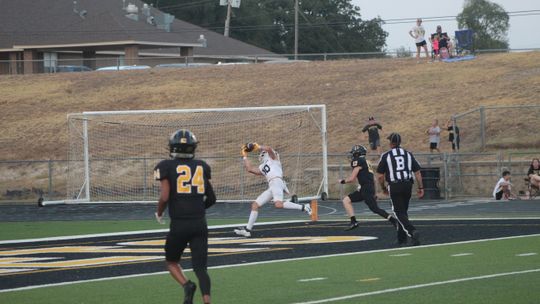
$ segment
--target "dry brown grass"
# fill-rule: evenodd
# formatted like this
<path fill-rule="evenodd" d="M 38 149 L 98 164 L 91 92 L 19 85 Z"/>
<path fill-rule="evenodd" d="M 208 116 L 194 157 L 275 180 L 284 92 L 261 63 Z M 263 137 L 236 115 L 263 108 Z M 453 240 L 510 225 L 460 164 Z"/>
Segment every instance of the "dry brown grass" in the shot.
<path fill-rule="evenodd" d="M 86 111 L 184 108 L 288 105 L 295 104 L 326 104 L 328 113 L 329 152 L 343 152 L 360 139 L 365 142 L 359 131 L 368 116 L 375 116 L 382 122 L 385 134 L 393 130 L 403 134 L 405 146 L 414 151 L 427 151 L 425 131 L 434 117 L 444 122 L 452 113 L 459 113 L 481 105 L 539 104 L 540 82 L 540 52 L 531 53 L 484 55 L 470 62 L 417 64 L 414 60 L 380 59 L 300 63 L 281 65 L 254 65 L 211 67 L 184 69 L 108 72 L 72 73 L 45 75 L 0 76 L 0 104 L 1 108 L 0 131 L 0 160 L 66 158 L 66 142 L 67 136 L 66 117 L 68 113 Z M 511 137 L 529 136 L 518 129 Z M 448 143 L 444 142 L 443 150 L 449 151 Z"/>

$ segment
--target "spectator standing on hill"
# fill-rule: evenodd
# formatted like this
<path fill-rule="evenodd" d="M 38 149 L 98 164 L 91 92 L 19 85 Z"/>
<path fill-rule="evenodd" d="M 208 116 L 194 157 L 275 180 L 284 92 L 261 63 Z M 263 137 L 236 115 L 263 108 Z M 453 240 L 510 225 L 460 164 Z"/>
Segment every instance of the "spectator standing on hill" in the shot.
<path fill-rule="evenodd" d="M 379 131 L 377 130 L 382 130 L 382 126 L 377 122 L 373 116 L 372 116 L 368 118 L 368 123 L 363 127 L 362 131 L 363 133 L 368 132 L 369 145 L 371 150 L 377 152 L 375 153 L 380 154 L 380 140 Z"/>
<path fill-rule="evenodd" d="M 418 18 L 416 22 L 416 26 L 412 28 L 409 32 L 409 34 L 414 40 L 415 38 L 415 42 L 417 49 L 417 53 L 416 55 L 417 63 L 420 63 L 420 54 L 421 48 L 424 48 L 427 60 L 428 58 L 428 61 L 430 57 L 428 51 L 427 44 L 425 38 L 425 30 L 423 26 L 422 25 L 422 19 Z"/>
<path fill-rule="evenodd" d="M 432 154 L 436 149 L 437 153 L 440 153 L 439 147 L 441 130 L 438 124 L 438 120 L 434 119 L 432 123 L 432 126 L 425 131 L 429 135 L 430 151 Z"/>
<path fill-rule="evenodd" d="M 155 216 L 157 221 L 163 225 L 162 215 L 167 207 L 171 221 L 165 244 L 165 254 L 167 267 L 171 275 L 184 289 L 184 304 L 193 304 L 193 297 L 197 286 L 185 276 L 179 262 L 184 251 L 189 243 L 193 271 L 198 279 L 204 303 L 210 303 L 210 296 L 211 282 L 207 271 L 208 245 L 208 229 L 205 214 L 205 209 L 213 205 L 216 201 L 216 197 L 210 182 L 211 170 L 208 164 L 202 160 L 194 159 L 196 149 L 198 142 L 195 136 L 188 130 L 181 129 L 172 134 L 169 140 L 169 148 L 171 159 L 167 159 L 158 163 L 154 170 L 154 178 L 160 182 L 160 195 Z"/>
<path fill-rule="evenodd" d="M 418 185 L 418 197 L 422 198 L 424 194 L 422 176 L 420 171 L 421 167 L 411 153 L 401 147 L 401 136 L 397 133 L 391 133 L 389 137 L 390 150 L 382 155 L 377 170 L 377 175 L 380 186 L 383 191 L 390 196 L 392 208 L 398 221 L 397 239 L 398 245 L 404 245 L 407 241 L 407 236 L 411 238 L 412 246 L 420 245 L 419 234 L 416 229 L 409 220 L 408 215 L 409 202 L 412 195 L 412 188 L 415 178 Z"/>
<path fill-rule="evenodd" d="M 451 118 L 447 123 L 447 129 L 449 133 L 449 136 L 448 141 L 451 142 L 452 146 L 452 151 L 455 152 L 459 151 L 460 136 L 460 132 L 458 127 L 456 123 L 455 125 L 454 122 Z"/>

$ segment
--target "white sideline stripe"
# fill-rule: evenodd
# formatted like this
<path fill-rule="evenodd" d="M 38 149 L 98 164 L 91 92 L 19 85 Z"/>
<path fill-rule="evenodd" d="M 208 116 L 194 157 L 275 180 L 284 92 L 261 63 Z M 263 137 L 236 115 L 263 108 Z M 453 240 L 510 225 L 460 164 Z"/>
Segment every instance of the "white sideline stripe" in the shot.
<path fill-rule="evenodd" d="M 342 256 L 359 255 L 374 253 L 387 252 L 405 250 L 411 250 L 423 248 L 448 246 L 449 245 L 453 245 L 477 243 L 492 241 L 514 239 L 519 238 L 536 237 L 540 236 L 540 234 L 533 234 L 529 235 L 525 235 L 506 237 L 465 241 L 448 243 L 416 246 L 409 248 L 397 248 L 383 249 L 360 252 L 355 252 L 325 255 L 308 257 L 284 259 L 278 260 L 265 261 L 237 264 L 208 267 L 210 269 L 218 269 L 229 268 L 276 263 L 323 258 L 338 257 Z M 82 283 L 94 282 L 110 280 L 130 278 L 156 275 L 169 274 L 166 270 L 161 272 L 140 274 L 120 276 L 105 278 L 84 280 L 68 282 L 48 284 L 23 287 L 10 289 L 0 290 L 0 293 L 14 291 L 34 289 L 45 287 L 61 286 Z M 189 272 L 193 269 L 184 269 L 184 272 Z"/>
<path fill-rule="evenodd" d="M 337 301 L 369 296 L 395 292 L 433 286 L 464 282 L 469 281 L 487 279 L 515 275 L 531 273 L 536 272 L 540 272 L 540 268 L 536 269 L 533 269 L 521 271 L 508 272 L 502 273 L 472 277 L 435 282 L 401 287 L 356 294 L 339 297 L 318 300 L 305 302 L 297 302 L 293 304 L 312 304 L 332 302 Z"/>
<path fill-rule="evenodd" d="M 403 253 L 401 254 L 394 254 L 389 256 L 396 257 L 400 257 L 413 255 L 410 253 Z"/>
<path fill-rule="evenodd" d="M 298 280 L 298 282 L 305 282 L 318 281 L 325 280 L 328 278 L 324 277 L 318 277 L 318 278 L 302 279 Z"/>
<path fill-rule="evenodd" d="M 441 218 L 433 217 L 415 217 L 413 222 L 424 221 L 481 221 L 486 220 L 484 221 L 503 220 L 539 220 L 540 216 L 538 217 L 487 217 L 483 218 L 469 217 L 439 217 Z M 380 218 L 366 218 L 361 220 L 364 222 L 386 222 L 387 220 Z M 318 222 L 335 222 L 340 220 L 332 219 L 319 219 Z M 366 214 L 370 214 L 367 212 L 366 210 Z M 321 206 L 318 207 L 321 208 Z"/>
<path fill-rule="evenodd" d="M 533 256 L 538 254 L 536 253 L 524 253 L 520 254 L 516 254 L 516 256 L 522 257 L 529 256 Z"/>
<path fill-rule="evenodd" d="M 460 254 L 456 254 L 450 255 L 453 257 L 457 257 L 466 256 L 473 255 L 473 253 L 458 253 Z"/>
<path fill-rule="evenodd" d="M 116 236 L 121 236 L 137 234 L 145 234 L 160 233 L 169 232 L 169 228 L 164 229 L 146 230 L 107 233 L 90 234 L 82 235 L 63 236 L 43 238 L 12 240 L 0 241 L 0 245 L 7 244 L 12 244 L 34 242 L 56 241 L 61 240 L 71 240 L 87 238 L 101 237 Z M 269 222 L 257 223 L 256 227 L 259 226 L 292 223 L 297 223 L 306 222 L 306 220 L 294 220 L 290 221 L 277 221 Z M 239 224 L 228 224 L 226 225 L 217 225 L 209 226 L 208 229 L 233 228 L 237 228 Z"/>

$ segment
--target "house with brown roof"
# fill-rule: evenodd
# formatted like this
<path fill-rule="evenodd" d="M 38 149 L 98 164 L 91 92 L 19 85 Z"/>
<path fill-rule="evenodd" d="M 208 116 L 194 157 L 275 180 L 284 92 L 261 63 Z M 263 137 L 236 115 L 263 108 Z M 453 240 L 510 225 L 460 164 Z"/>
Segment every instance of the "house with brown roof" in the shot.
<path fill-rule="evenodd" d="M 276 54 L 263 49 L 174 18 L 138 0 L 2 0 L 0 11 L 0 74 L 8 74 L 46 72 L 54 69 L 58 64 L 83 65 L 93 69 L 103 66 L 120 64 L 124 65 L 151 64 L 184 60 L 214 62 L 218 60 L 231 59 L 265 60 L 276 58 Z"/>

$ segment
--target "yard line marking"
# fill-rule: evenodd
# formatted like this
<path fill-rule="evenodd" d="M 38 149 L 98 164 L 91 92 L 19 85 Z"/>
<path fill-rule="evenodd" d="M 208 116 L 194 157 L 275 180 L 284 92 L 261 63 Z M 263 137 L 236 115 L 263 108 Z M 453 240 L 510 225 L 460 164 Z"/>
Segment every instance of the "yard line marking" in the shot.
<path fill-rule="evenodd" d="M 538 254 L 536 253 L 524 253 L 520 254 L 516 254 L 516 256 L 522 257 L 529 256 L 533 256 Z"/>
<path fill-rule="evenodd" d="M 450 255 L 453 257 L 457 257 L 466 256 L 473 255 L 473 253 L 458 253 L 460 254 L 456 254 Z"/>
<path fill-rule="evenodd" d="M 305 282 L 318 281 L 325 280 L 328 278 L 324 277 L 319 277 L 317 278 L 303 279 L 299 279 L 298 282 Z"/>
<path fill-rule="evenodd" d="M 394 254 L 389 256 L 396 257 L 400 257 L 413 255 L 410 253 L 403 253 L 401 254 Z"/>
<path fill-rule="evenodd" d="M 405 250 L 411 250 L 425 248 L 464 244 L 477 243 L 520 238 L 535 237 L 539 237 L 540 234 L 532 234 L 528 235 L 524 235 L 486 239 L 464 241 L 427 245 L 422 245 L 410 248 L 397 248 L 383 249 L 359 252 L 355 252 L 336 254 L 306 257 L 275 260 L 246 263 L 225 265 L 207 267 L 210 269 L 217 269 L 232 268 L 248 266 L 268 264 L 286 262 L 324 258 L 346 256 L 396 251 Z M 129 275 L 95 279 L 83 280 L 67 282 L 38 285 L 9 289 L 0 290 L 0 293 L 23 290 L 35 289 L 45 287 L 61 286 L 82 283 L 103 281 L 147 276 L 169 274 L 168 270 L 159 272 Z M 182 269 L 186 272 L 192 271 L 192 269 Z"/>
<path fill-rule="evenodd" d="M 371 282 L 380 280 L 380 278 L 366 278 L 368 279 L 364 279 L 356 280 L 359 282 Z"/>
<path fill-rule="evenodd" d="M 488 275 L 478 276 L 435 282 L 407 286 L 362 293 L 355 294 L 339 297 L 318 300 L 305 302 L 297 302 L 293 304 L 312 304 L 325 303 L 344 300 L 375 295 L 390 293 L 433 286 L 450 284 L 476 280 L 480 280 L 514 275 L 524 274 L 536 272 L 540 272 L 540 268 L 536 269 L 532 269 L 528 270 L 511 272 L 499 273 Z"/>

